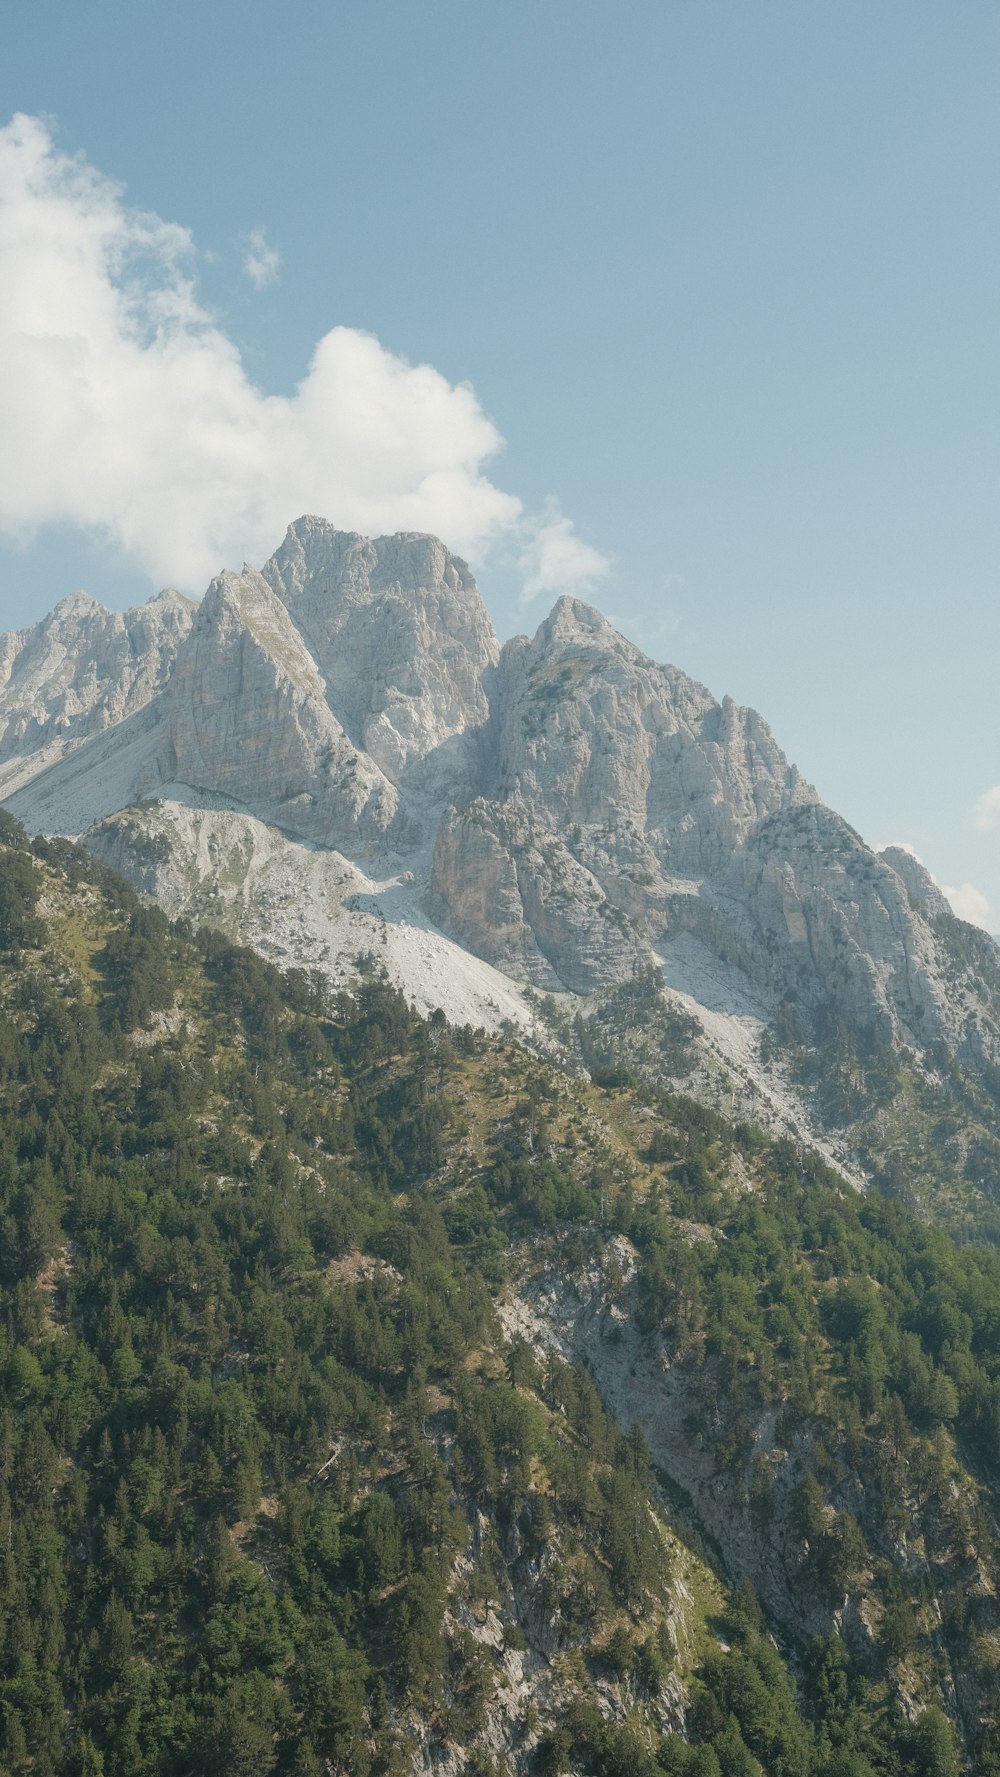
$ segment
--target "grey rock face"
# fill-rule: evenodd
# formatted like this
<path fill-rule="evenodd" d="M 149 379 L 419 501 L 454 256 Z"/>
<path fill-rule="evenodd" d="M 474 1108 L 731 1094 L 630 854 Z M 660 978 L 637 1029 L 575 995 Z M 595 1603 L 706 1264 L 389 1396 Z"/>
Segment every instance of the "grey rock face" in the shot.
<path fill-rule="evenodd" d="M 488 758 L 492 765 L 491 796 L 450 817 L 439 830 L 433 873 L 434 916 L 483 957 L 517 959 L 530 976 L 585 991 L 622 977 L 650 956 L 649 946 L 667 930 L 673 885 L 719 871 L 764 814 L 815 801 L 815 792 L 786 761 L 762 718 L 727 701 L 720 706 L 704 688 L 673 668 L 656 666 L 588 606 L 565 597 L 530 642 L 521 637 L 505 646 L 492 682 Z M 485 874 L 496 889 L 485 895 L 476 889 Z"/>
<path fill-rule="evenodd" d="M 146 604 L 123 614 L 109 611 L 82 592 L 63 599 L 48 617 L 32 628 L 0 635 L 0 786 L 59 758 L 88 738 L 125 720 L 154 699 L 168 680 L 179 650 L 191 627 L 196 606 L 177 592 L 165 591 Z"/>
<path fill-rule="evenodd" d="M 470 572 L 433 537 L 403 535 L 373 541 L 337 531 L 323 520 L 307 518 L 290 527 L 282 547 L 259 574 L 250 568 L 214 581 L 165 695 L 170 735 L 157 763 L 156 779 L 217 791 L 299 836 L 330 845 L 414 849 L 428 837 L 428 810 L 472 789 L 479 760 L 479 733 L 489 713 L 482 681 L 499 650 Z"/>
<path fill-rule="evenodd" d="M 434 855 L 430 909 L 433 918 L 484 959 L 545 989 L 564 987 L 584 994 L 626 977 L 650 958 L 640 932 L 608 897 L 595 877 L 549 827 L 539 822 L 525 803 L 516 797 L 500 803 L 477 800 L 465 812 L 450 810 L 441 823 Z"/>
<path fill-rule="evenodd" d="M 302 836 L 329 843 L 348 830 L 361 845 L 386 837 L 400 812 L 397 793 L 372 760 L 354 746 L 328 704 L 323 676 L 286 608 L 261 575 L 246 567 L 242 575 L 223 574 L 210 587 L 165 695 L 166 735 L 154 769 L 138 787 L 148 795 L 161 784 L 178 782 L 219 793 Z"/>
<path fill-rule="evenodd" d="M 520 636 L 500 650 L 470 571 L 432 537 L 408 534 L 370 540 L 303 517 L 262 570 L 220 575 L 197 610 L 171 593 L 121 618 L 76 595 L 34 630 L 0 638 L 0 786 L 27 824 L 72 833 L 149 796 L 253 815 L 299 840 L 336 851 L 383 879 L 414 875 L 438 928 L 480 959 L 539 986 L 584 993 L 626 977 L 663 946 L 690 933 L 772 1002 L 783 994 L 836 1015 L 875 1043 L 947 1044 L 984 1057 L 1000 1056 L 1000 968 L 968 941 L 922 866 L 900 847 L 876 857 L 785 759 L 763 718 L 645 656 L 584 603 L 562 598 L 531 640 Z M 137 839 L 133 874 L 145 869 Z"/>
<path fill-rule="evenodd" d="M 454 796 L 470 786 L 478 760 L 475 736 L 489 714 L 482 679 L 499 654 L 493 629 L 472 575 L 435 537 L 406 533 L 374 540 L 338 531 L 322 519 L 307 516 L 290 527 L 282 546 L 263 569 L 263 576 L 285 606 L 307 644 L 324 679 L 328 702 L 357 749 L 366 753 L 392 783 Z"/>
<path fill-rule="evenodd" d="M 911 903 L 918 910 L 931 917 L 951 917 L 951 907 L 928 870 L 913 853 L 900 846 L 888 846 L 877 855 L 892 868 L 904 883 Z"/>
<path fill-rule="evenodd" d="M 763 820 L 731 858 L 724 872 L 697 896 L 677 900 L 675 918 L 755 980 L 796 998 L 806 1007 L 829 1003 L 844 1021 L 876 1042 L 929 1042 L 944 1034 L 947 996 L 940 989 L 933 935 L 924 919 L 913 911 L 903 881 L 841 818 L 820 804 L 786 810 Z"/>
<path fill-rule="evenodd" d="M 530 643 L 520 639 L 505 647 L 498 676 L 496 792 L 502 798 L 514 793 L 563 828 L 604 824 L 610 817 L 645 837 L 663 868 L 673 875 L 700 876 L 717 870 L 760 817 L 781 807 L 817 799 L 815 792 L 786 761 L 761 717 L 726 700 L 720 706 L 704 688 L 674 668 L 656 665 L 616 632 L 601 615 L 575 599 L 562 598 Z"/>

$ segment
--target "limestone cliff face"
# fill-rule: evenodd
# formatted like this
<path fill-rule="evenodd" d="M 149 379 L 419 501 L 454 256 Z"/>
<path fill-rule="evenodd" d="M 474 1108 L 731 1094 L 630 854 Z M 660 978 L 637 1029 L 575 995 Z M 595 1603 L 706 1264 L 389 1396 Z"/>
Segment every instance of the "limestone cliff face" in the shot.
<path fill-rule="evenodd" d="M 697 939 L 771 1005 L 783 994 L 842 1019 L 873 1042 L 925 1047 L 940 1039 L 965 1053 L 1000 1061 L 1000 966 L 989 940 L 973 945 L 918 861 L 899 847 L 876 857 L 787 761 L 762 718 L 646 657 L 587 605 L 564 597 L 531 639 L 518 637 L 500 650 L 470 571 L 435 538 L 410 534 L 368 540 L 311 517 L 297 520 L 264 570 L 220 575 L 197 610 L 172 593 L 121 617 L 76 594 L 35 629 L 0 638 L 0 790 L 28 826 L 97 835 L 101 819 L 151 796 L 263 819 L 291 838 L 338 853 L 380 882 L 405 881 L 444 935 L 496 968 L 541 987 L 584 993 L 622 979 L 672 945 Z M 134 875 L 144 870 L 138 837 Z"/>
<path fill-rule="evenodd" d="M 625 978 L 649 958 L 641 933 L 606 895 L 597 879 L 547 825 L 540 823 L 522 800 L 513 796 L 501 804 L 478 799 L 465 812 L 449 811 L 439 829 L 433 864 L 430 909 L 433 918 L 484 959 L 509 972 L 526 976 L 535 986 L 587 993 Z"/>
<path fill-rule="evenodd" d="M 820 804 L 786 810 L 762 820 L 716 879 L 694 896 L 676 899 L 673 918 L 772 992 L 791 996 L 807 1007 L 830 1003 L 844 1021 L 876 1042 L 928 1043 L 947 1033 L 947 997 L 941 989 L 934 936 L 925 917 L 912 907 L 903 881 L 841 818 Z"/>
<path fill-rule="evenodd" d="M 325 682 L 327 700 L 358 750 L 365 752 L 392 783 L 436 795 L 454 796 L 472 787 L 478 764 L 477 734 L 489 713 L 482 680 L 498 656 L 498 643 L 469 568 L 432 536 L 406 533 L 374 540 L 338 531 L 323 519 L 305 517 L 290 527 L 283 544 L 262 571 L 308 645 Z"/>
<path fill-rule="evenodd" d="M 170 734 L 157 763 L 158 780 L 218 791 L 301 837 L 348 849 L 383 844 L 410 851 L 431 837 L 434 817 L 450 798 L 474 790 L 479 758 L 479 734 L 489 713 L 482 679 L 496 659 L 498 644 L 469 571 L 434 538 L 406 534 L 374 541 L 338 531 L 321 519 L 304 518 L 290 528 L 281 548 L 258 575 L 252 568 L 221 576 L 210 589 L 166 694 Z"/>
<path fill-rule="evenodd" d="M 788 995 L 805 1010 L 831 1012 L 869 1043 L 923 1048 L 940 1040 L 969 1055 L 1000 1055 L 1000 1030 L 988 966 L 956 965 L 950 934 L 960 929 L 928 872 L 901 847 L 877 856 L 788 763 L 760 715 L 712 695 L 676 669 L 653 664 L 584 604 L 563 598 L 531 641 L 519 638 L 505 647 L 491 682 L 487 795 L 449 814 L 439 827 L 432 879 L 433 917 L 478 954 L 541 985 L 588 991 L 624 976 L 680 934 L 689 933 L 742 975 L 766 1002 Z"/>
<path fill-rule="evenodd" d="M 138 787 L 149 794 L 162 784 L 177 783 L 220 794 L 305 837 L 331 844 L 347 834 L 363 845 L 389 834 L 399 814 L 398 794 L 369 756 L 355 748 L 328 704 L 323 676 L 286 608 L 261 575 L 247 567 L 241 576 L 224 573 L 210 587 L 165 695 L 166 732 L 154 768 Z"/>
<path fill-rule="evenodd" d="M 155 698 L 170 676 L 178 651 L 190 629 L 196 605 L 177 592 L 165 591 L 145 605 L 122 614 L 106 610 L 84 593 L 75 593 L 60 602 L 49 616 L 32 628 L 0 635 L 0 789 L 7 790 L 66 754 L 83 741 L 127 719 Z"/>
<path fill-rule="evenodd" d="M 882 861 L 890 866 L 904 884 L 911 906 L 929 918 L 953 917 L 950 905 L 928 870 L 912 852 L 901 846 L 888 846 L 878 854 Z"/>
<path fill-rule="evenodd" d="M 817 795 L 785 759 L 761 717 L 727 700 L 720 706 L 704 688 L 674 668 L 656 665 L 616 632 L 601 615 L 575 599 L 562 598 L 530 643 L 519 639 L 503 650 L 496 697 L 496 793 L 502 798 L 513 793 L 561 827 L 604 825 L 610 818 L 644 835 L 663 868 L 673 875 L 700 876 L 718 869 L 760 816 L 791 804 L 815 800 Z"/>
<path fill-rule="evenodd" d="M 765 814 L 815 801 L 815 793 L 782 755 L 762 718 L 727 701 L 719 705 L 704 688 L 675 669 L 654 664 L 587 605 L 564 597 L 530 642 L 521 637 L 504 647 L 492 685 L 486 756 L 490 794 L 463 813 L 454 811 L 440 828 L 432 878 L 434 916 L 485 958 L 520 957 L 533 979 L 539 976 L 541 956 L 555 982 L 584 992 L 633 971 L 668 928 L 673 888 L 719 872 Z M 499 886 L 496 894 L 479 893 L 484 873 Z"/>

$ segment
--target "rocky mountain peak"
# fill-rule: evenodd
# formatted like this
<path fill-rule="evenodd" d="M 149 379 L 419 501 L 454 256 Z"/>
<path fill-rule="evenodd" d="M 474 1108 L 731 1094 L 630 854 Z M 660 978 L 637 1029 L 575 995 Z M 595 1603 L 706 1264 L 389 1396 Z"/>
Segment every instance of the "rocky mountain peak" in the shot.
<path fill-rule="evenodd" d="M 103 608 L 95 598 L 83 589 L 77 589 L 58 601 L 49 618 L 42 620 L 50 626 L 55 623 L 83 614 L 87 614 Z"/>
<path fill-rule="evenodd" d="M 262 574 L 251 568 L 239 575 L 227 570 L 211 582 L 164 696 L 164 732 L 154 765 L 141 787 L 148 793 L 158 784 L 184 784 L 203 794 L 221 794 L 304 836 L 331 845 L 352 831 L 361 846 L 386 833 L 397 811 L 397 797 L 372 760 L 357 751 L 329 703 L 326 683 L 307 642 L 287 608 Z"/>
<path fill-rule="evenodd" d="M 197 612 L 192 631 L 191 644 L 181 662 L 174 683 L 190 673 L 197 659 L 208 681 L 226 653 L 235 650 L 241 654 L 241 670 L 246 670 L 245 649 L 251 643 L 267 658 L 277 677 L 286 675 L 307 694 L 324 700 L 323 682 L 305 644 L 284 605 L 258 571 L 247 567 L 241 575 L 225 570 L 211 584 Z M 226 694 L 237 696 L 242 686 L 227 683 Z M 211 686 L 207 681 L 203 689 L 203 702 L 211 695 Z"/>
<path fill-rule="evenodd" d="M 73 833 L 148 796 L 260 822 L 345 861 L 344 880 L 384 878 L 446 940 L 510 975 L 581 994 L 627 978 L 653 958 L 692 945 L 734 971 L 763 1005 L 786 993 L 888 1043 L 943 1042 L 1000 1056 L 1000 1018 L 993 1015 L 987 965 L 972 967 L 938 921 L 951 918 L 940 892 L 910 853 L 891 847 L 879 858 L 820 799 L 782 752 L 763 717 L 647 656 L 582 599 L 561 597 L 530 639 L 518 636 L 501 650 L 470 570 L 435 537 L 410 532 L 369 539 L 308 515 L 297 520 L 264 568 L 219 575 L 198 608 L 171 591 L 122 616 L 74 594 L 36 628 L 0 638 L 0 790 L 27 824 Z"/>
<path fill-rule="evenodd" d="M 7 794 L 92 736 L 129 718 L 155 698 L 168 679 L 179 650 L 191 628 L 195 606 L 177 592 L 168 591 L 125 613 L 109 611 L 84 591 L 74 592 L 59 602 L 51 613 L 35 626 L 0 636 L 0 793 Z"/>
<path fill-rule="evenodd" d="M 282 544 L 261 571 L 289 608 L 304 604 L 324 609 L 328 618 L 340 618 L 348 611 L 387 594 L 449 618 L 449 635 L 480 634 L 490 638 L 495 653 L 497 644 L 476 583 L 466 564 L 430 533 L 402 532 L 373 539 L 340 530 L 320 517 L 306 515 L 290 525 Z"/>
<path fill-rule="evenodd" d="M 717 868 L 763 814 L 792 803 L 817 797 L 783 755 L 762 718 L 728 700 L 720 706 L 706 689 L 674 667 L 657 665 L 617 632 L 602 615 L 578 599 L 562 598 L 529 643 L 519 639 L 504 649 L 493 698 L 497 769 L 492 792 L 501 800 L 513 795 L 570 829 L 603 824 L 610 814 L 644 836 L 670 875 L 700 876 Z"/>
<path fill-rule="evenodd" d="M 167 587 L 160 591 L 147 601 L 146 605 L 140 608 L 148 611 L 171 610 L 176 608 L 185 609 L 190 612 L 197 608 L 198 601 L 194 599 L 173 587 Z"/>
<path fill-rule="evenodd" d="M 323 676 L 328 702 L 356 746 L 370 755 L 391 781 L 418 780 L 421 791 L 439 796 L 469 788 L 475 748 L 470 739 L 489 716 L 482 676 L 498 659 L 499 645 L 469 567 L 434 537 L 413 532 L 372 539 L 340 531 L 320 518 L 305 517 L 290 526 L 283 543 L 261 574 L 290 613 Z"/>
<path fill-rule="evenodd" d="M 639 650 L 617 631 L 601 613 L 584 601 L 569 595 L 561 595 L 548 616 L 541 624 L 534 639 L 533 647 L 537 652 L 568 645 L 596 646 L 609 652 L 639 661 L 644 658 Z"/>
<path fill-rule="evenodd" d="M 438 831 L 430 901 L 436 919 L 484 958 L 544 985 L 587 991 L 628 975 L 669 931 L 674 891 L 719 873 L 765 815 L 815 799 L 815 792 L 787 762 L 760 716 L 727 700 L 721 705 L 701 686 L 675 668 L 656 665 L 585 602 L 564 596 L 530 641 L 519 637 L 505 647 L 491 687 L 490 774 L 480 798 L 448 812 Z"/>

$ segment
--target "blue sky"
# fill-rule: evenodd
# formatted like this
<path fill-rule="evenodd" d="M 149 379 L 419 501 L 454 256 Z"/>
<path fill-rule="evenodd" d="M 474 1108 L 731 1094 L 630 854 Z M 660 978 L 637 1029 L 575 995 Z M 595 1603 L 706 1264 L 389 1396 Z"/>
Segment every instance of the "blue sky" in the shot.
<path fill-rule="evenodd" d="M 501 634 L 533 627 L 563 588 L 588 595 L 647 650 L 761 710 L 796 763 L 871 843 L 910 842 L 945 884 L 979 890 L 960 904 L 1000 928 L 1000 762 L 995 711 L 998 644 L 1000 13 L 994 4 L 779 4 L 403 1 L 146 6 L 39 3 L 7 12 L 0 77 L 0 124 L 20 113 L 45 122 L 4 138 L 0 219 L 8 343 L 29 310 L 39 339 L 4 374 L 15 395 L 0 418 L 0 628 L 30 622 L 78 584 L 110 603 L 134 602 L 166 579 L 197 586 L 212 568 L 267 554 L 287 521 L 308 507 L 363 529 L 428 521 L 471 558 Z"/>

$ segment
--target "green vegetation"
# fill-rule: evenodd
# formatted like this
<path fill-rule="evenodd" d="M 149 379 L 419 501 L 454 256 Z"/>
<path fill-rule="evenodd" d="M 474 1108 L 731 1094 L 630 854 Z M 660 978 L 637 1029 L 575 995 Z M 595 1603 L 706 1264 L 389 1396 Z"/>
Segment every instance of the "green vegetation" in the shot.
<path fill-rule="evenodd" d="M 286 977 L 214 934 L 179 931 L 65 842 L 28 843 L 4 817 L 0 853 L 0 1769 L 62 1777 L 405 1772 L 424 1749 L 460 1748 L 468 1773 L 588 1771 L 609 1776 L 907 1777 L 956 1770 L 970 1749 L 984 1772 L 999 1768 L 994 1500 L 1000 1457 L 1000 1255 L 927 1230 L 898 1202 L 857 1200 L 811 1159 L 648 1086 L 572 1084 L 510 1046 L 416 1017 L 373 968 L 335 1005 L 301 972 Z M 781 1551 L 790 1595 L 822 1614 L 825 1632 L 795 1639 L 744 1584 L 729 1595 L 691 1548 L 698 1524 L 667 1512 L 641 1429 L 616 1426 L 590 1377 L 545 1344 L 502 1333 L 496 1299 L 527 1270 L 576 1277 L 603 1265 L 613 1233 L 637 1256 L 628 1336 L 668 1355 L 693 1423 L 763 1552 Z M 683 1053 L 684 1031 L 656 1026 L 654 987 L 638 978 L 620 1015 Z"/>
<path fill-rule="evenodd" d="M 694 1069 L 694 1044 L 698 1029 L 695 1020 L 669 1004 L 662 992 L 662 970 L 652 967 L 637 971 L 630 979 L 596 995 L 589 1011 L 569 1014 L 551 994 L 536 1000 L 538 1012 L 548 1030 L 557 1038 L 568 1065 L 587 1072 L 597 1084 L 610 1087 L 683 1078 Z"/>
<path fill-rule="evenodd" d="M 973 1238 L 1000 1245 L 1000 1071 L 977 1055 L 958 1056 L 938 1041 L 919 1058 L 912 1051 L 892 1049 L 872 1032 L 865 1036 L 821 1009 L 808 1019 L 790 999 L 780 1006 L 762 1044 L 765 1060 L 779 1056 L 797 1084 L 811 1097 L 819 1123 L 838 1130 L 882 1191 L 896 1197 L 910 1209 L 962 1239 Z M 995 960 L 992 939 L 961 921 L 939 921 L 934 927 L 947 953 L 970 959 L 954 986 L 979 997 L 1000 991 L 1000 967 Z"/>
<path fill-rule="evenodd" d="M 486 1275 L 500 1276 L 497 1235 L 479 1226 L 474 1198 L 441 1206 L 424 1181 L 441 1168 L 451 1119 L 446 1080 L 474 1041 L 419 1020 L 376 978 L 329 1012 L 305 977 L 287 978 L 210 934 L 193 942 L 76 854 L 39 845 L 43 866 L 20 845 L 0 854 L 20 923 L 7 935 L 20 967 L 0 973 L 6 1015 L 0 1029 L 0 1712 L 4 1769 L 44 1772 L 240 1772 L 396 1769 L 414 1711 L 443 1739 L 474 1738 L 493 1685 L 479 1644 L 447 1616 L 462 1596 L 455 1564 L 474 1553 L 465 1612 L 538 1591 L 559 1638 L 592 1643 L 612 1610 L 664 1619 L 670 1575 L 640 1448 L 615 1432 L 587 1379 L 555 1361 L 542 1372 L 526 1346 L 503 1360 Z M 82 900 L 104 932 L 91 984 L 53 952 L 24 953 L 41 883 Z"/>

